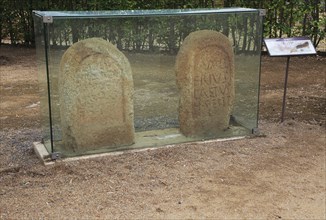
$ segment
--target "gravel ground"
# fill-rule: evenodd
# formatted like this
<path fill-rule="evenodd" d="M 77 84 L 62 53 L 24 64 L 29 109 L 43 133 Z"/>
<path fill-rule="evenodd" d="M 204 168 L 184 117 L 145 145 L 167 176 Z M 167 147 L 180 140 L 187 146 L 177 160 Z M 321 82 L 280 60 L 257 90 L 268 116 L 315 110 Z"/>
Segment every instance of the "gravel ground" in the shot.
<path fill-rule="evenodd" d="M 258 137 L 226 142 L 191 143 L 134 153 L 128 152 L 118 155 L 88 160 L 60 163 L 50 166 L 44 166 L 38 159 L 32 149 L 32 143 L 41 139 L 37 78 L 34 49 L 1 47 L 0 51 L 0 95 L 0 219 L 210 219 L 326 219 L 326 148 L 325 121 L 326 117 L 325 76 L 326 63 L 324 57 L 292 58 L 290 65 L 289 85 L 286 118 L 285 123 L 279 123 L 285 64 L 286 59 L 263 57 L 261 82 L 260 127 L 262 134 Z"/>

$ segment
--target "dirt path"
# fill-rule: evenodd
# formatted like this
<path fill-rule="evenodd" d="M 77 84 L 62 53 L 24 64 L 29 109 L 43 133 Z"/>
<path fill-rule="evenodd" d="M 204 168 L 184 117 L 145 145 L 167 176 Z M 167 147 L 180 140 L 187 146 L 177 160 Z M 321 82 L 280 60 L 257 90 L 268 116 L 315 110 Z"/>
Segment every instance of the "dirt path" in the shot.
<path fill-rule="evenodd" d="M 31 49 L 0 47 L 0 142 L 0 219 L 72 219 L 101 219 L 105 218 L 144 219 L 195 219 L 202 218 L 225 219 L 326 219 L 326 205 L 326 158 L 325 154 L 326 138 L 325 130 L 326 112 L 325 58 L 295 58 L 291 60 L 286 121 L 279 124 L 283 86 L 285 59 L 263 57 L 261 83 L 260 128 L 264 136 L 257 138 L 226 142 L 215 142 L 187 144 L 136 153 L 125 153 L 121 155 L 83 161 L 72 162 L 45 167 L 37 159 L 32 149 L 32 142 L 40 140 L 39 104 L 35 55 L 35 51 Z"/>

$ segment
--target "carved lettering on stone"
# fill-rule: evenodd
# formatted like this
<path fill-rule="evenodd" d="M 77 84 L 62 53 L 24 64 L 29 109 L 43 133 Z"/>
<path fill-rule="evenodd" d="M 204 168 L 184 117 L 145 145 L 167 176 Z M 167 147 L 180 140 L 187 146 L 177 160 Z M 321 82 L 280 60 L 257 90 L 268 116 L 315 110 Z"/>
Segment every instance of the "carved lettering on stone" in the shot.
<path fill-rule="evenodd" d="M 180 131 L 186 136 L 195 136 L 206 137 L 213 136 L 228 128 L 230 116 L 232 109 L 235 95 L 234 86 L 234 57 L 231 44 L 228 38 L 219 32 L 208 30 L 200 30 L 192 33 L 186 37 L 179 51 L 176 61 L 176 68 L 177 82 L 180 93 L 179 113 Z"/>
<path fill-rule="evenodd" d="M 69 48 L 63 56 L 60 64 L 59 85 L 59 93 L 60 113 L 62 129 L 63 145 L 66 150 L 76 152 L 91 150 L 103 147 L 116 147 L 126 145 L 134 144 L 133 99 L 133 82 L 130 64 L 125 56 L 115 47 L 111 43 L 99 38 L 90 38 L 76 43 Z"/>

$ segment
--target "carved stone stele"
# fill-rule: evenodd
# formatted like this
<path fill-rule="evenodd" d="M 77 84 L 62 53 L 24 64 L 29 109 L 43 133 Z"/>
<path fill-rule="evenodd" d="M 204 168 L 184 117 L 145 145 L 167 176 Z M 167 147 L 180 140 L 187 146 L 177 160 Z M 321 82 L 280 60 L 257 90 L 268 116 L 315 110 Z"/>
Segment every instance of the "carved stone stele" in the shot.
<path fill-rule="evenodd" d="M 103 147 L 114 147 L 126 145 L 130 145 L 134 143 L 133 100 L 133 82 L 130 64 L 124 54 L 113 45 L 107 41 L 99 38 L 91 38 L 74 43 L 64 54 L 61 60 L 59 78 L 59 97 L 63 144 L 66 151 L 78 152 L 96 149 Z"/>
<path fill-rule="evenodd" d="M 180 131 L 186 136 L 192 136 L 207 137 L 214 136 L 223 130 L 228 128 L 230 116 L 233 105 L 235 95 L 234 82 L 234 57 L 231 44 L 228 38 L 221 33 L 209 30 L 201 30 L 193 32 L 186 37 L 178 53 L 176 60 L 176 69 L 177 84 L 180 92 L 179 111 L 179 115 Z"/>

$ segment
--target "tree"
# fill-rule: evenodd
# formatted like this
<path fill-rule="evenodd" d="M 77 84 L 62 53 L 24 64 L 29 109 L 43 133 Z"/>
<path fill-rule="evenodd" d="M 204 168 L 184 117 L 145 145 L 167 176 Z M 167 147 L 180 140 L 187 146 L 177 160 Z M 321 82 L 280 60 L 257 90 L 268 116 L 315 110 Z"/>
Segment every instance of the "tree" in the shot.
<path fill-rule="evenodd" d="M 153 1 L 151 0 L 27 0 L 23 1 L 17 0 L 2 0 L 2 4 L 0 4 L 0 39 L 2 43 L 4 39 L 10 39 L 12 44 L 17 44 L 34 45 L 34 26 L 32 16 L 32 10 L 116 10 L 139 9 L 174 9 L 191 8 L 236 7 L 263 8 L 268 9 L 264 24 L 265 28 L 264 37 L 276 37 L 309 36 L 316 47 L 321 40 L 325 38 L 326 20 L 326 7 L 325 0 L 267 0 L 269 1 L 253 0 L 249 1 L 245 0 L 160 0 Z M 175 50 L 183 39 L 194 29 L 195 24 L 201 20 L 193 17 L 191 22 L 189 19 L 179 19 L 161 24 L 157 27 L 153 27 L 147 22 L 136 24 L 132 26 L 132 30 L 124 30 L 113 21 L 108 24 L 91 25 L 88 30 L 79 27 L 85 24 L 79 21 L 62 23 L 60 27 L 56 27 L 57 32 L 52 31 L 52 37 L 51 42 L 61 45 L 64 41 L 69 44 L 94 33 L 102 34 L 102 36 L 117 44 L 119 48 L 127 48 L 127 45 L 135 45 L 136 49 L 145 48 L 145 44 L 153 50 L 155 47 L 154 42 L 159 41 L 171 50 Z M 253 47 L 255 41 L 254 36 L 255 27 L 252 25 L 256 22 L 250 18 L 236 19 L 231 16 L 226 16 L 223 21 L 219 21 L 210 28 L 223 32 L 226 36 L 232 36 L 236 49 L 246 50 Z M 141 34 L 137 37 L 132 38 L 132 42 L 126 42 L 126 36 L 133 32 Z M 164 29 L 169 30 L 169 33 L 162 33 Z M 171 35 L 171 39 L 164 39 L 169 35 Z M 238 35 L 241 31 L 241 40 Z M 72 36 L 71 43 L 69 37 Z"/>

